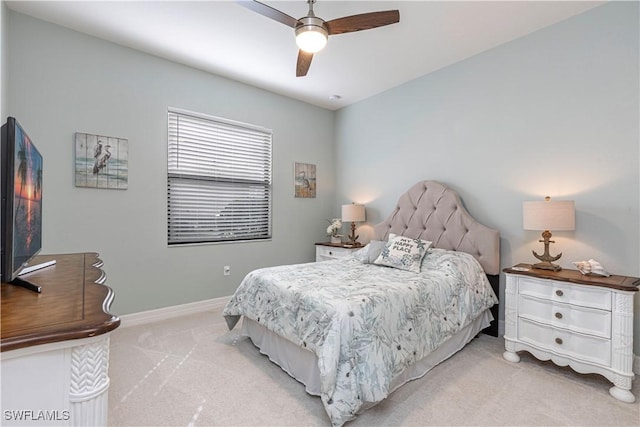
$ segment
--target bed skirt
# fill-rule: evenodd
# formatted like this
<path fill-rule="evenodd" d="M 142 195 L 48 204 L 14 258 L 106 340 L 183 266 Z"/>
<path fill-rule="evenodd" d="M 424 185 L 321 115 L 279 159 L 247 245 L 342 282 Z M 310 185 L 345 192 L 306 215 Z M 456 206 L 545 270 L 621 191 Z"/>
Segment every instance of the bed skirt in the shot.
<path fill-rule="evenodd" d="M 306 392 L 312 395 L 319 396 L 321 395 L 318 361 L 315 354 L 270 331 L 256 322 L 243 316 L 242 335 L 249 337 L 256 347 L 273 362 L 278 365 L 293 378 L 305 385 Z M 401 386 L 410 381 L 421 377 L 438 364 L 451 356 L 461 349 L 481 331 L 488 326 L 493 319 L 491 312 L 487 309 L 471 323 L 457 333 L 432 352 L 392 380 L 390 385 L 389 394 Z M 375 404 L 375 403 L 362 407 L 360 412 Z"/>

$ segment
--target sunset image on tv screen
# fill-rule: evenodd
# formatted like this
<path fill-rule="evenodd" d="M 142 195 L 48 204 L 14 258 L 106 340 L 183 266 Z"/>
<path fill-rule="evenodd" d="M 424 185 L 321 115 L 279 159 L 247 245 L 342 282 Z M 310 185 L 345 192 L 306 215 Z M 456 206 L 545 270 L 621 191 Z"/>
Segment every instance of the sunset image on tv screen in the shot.
<path fill-rule="evenodd" d="M 15 271 L 40 249 L 41 245 L 42 211 L 42 157 L 28 137 L 20 128 L 16 125 L 16 147 L 14 160 L 15 164 L 14 191 L 15 196 L 13 204 L 14 215 L 13 240 L 13 271 Z"/>

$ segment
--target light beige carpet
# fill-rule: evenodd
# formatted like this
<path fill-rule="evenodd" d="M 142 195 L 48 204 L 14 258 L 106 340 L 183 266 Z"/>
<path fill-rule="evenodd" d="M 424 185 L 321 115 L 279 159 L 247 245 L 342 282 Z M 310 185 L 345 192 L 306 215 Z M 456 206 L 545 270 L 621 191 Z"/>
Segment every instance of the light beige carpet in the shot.
<path fill-rule="evenodd" d="M 330 426 L 329 422 L 319 398 L 305 394 L 304 387 L 258 352 L 249 340 L 239 336 L 236 330 L 229 332 L 219 310 L 150 324 L 114 330 L 111 339 L 109 410 L 109 426 Z M 624 404 L 608 396 L 610 383 L 601 376 L 578 374 L 569 369 L 538 361 L 527 353 L 521 353 L 522 361 L 516 364 L 505 361 L 501 356 L 504 349 L 502 339 L 481 335 L 461 351 L 420 379 L 407 384 L 381 403 L 365 412 L 345 426 L 505 426 L 509 425 L 572 426 L 640 426 L 640 403 Z M 636 380 L 632 391 L 640 400 L 640 386 Z"/>

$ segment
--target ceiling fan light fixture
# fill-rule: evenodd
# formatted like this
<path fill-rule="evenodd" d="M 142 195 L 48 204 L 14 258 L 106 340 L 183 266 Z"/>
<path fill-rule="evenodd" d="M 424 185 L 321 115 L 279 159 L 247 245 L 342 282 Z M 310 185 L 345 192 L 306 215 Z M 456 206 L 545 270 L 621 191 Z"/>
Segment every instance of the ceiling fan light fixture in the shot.
<path fill-rule="evenodd" d="M 296 39 L 296 43 L 301 50 L 310 53 L 315 53 L 321 50 L 326 46 L 328 38 L 328 31 L 324 24 L 324 21 L 315 17 L 307 17 L 300 20 L 302 24 L 295 28 Z"/>
<path fill-rule="evenodd" d="M 327 42 L 327 37 L 323 34 L 313 29 L 305 31 L 299 32 L 296 36 L 296 43 L 300 49 L 306 52 L 311 53 L 315 53 L 323 49 Z"/>
<path fill-rule="evenodd" d="M 334 19 L 327 21 L 317 17 L 312 9 L 316 0 L 306 0 L 309 6 L 308 12 L 305 17 L 297 19 L 258 0 L 244 0 L 237 3 L 264 16 L 294 29 L 298 48 L 298 57 L 296 65 L 296 77 L 306 76 L 315 53 L 320 51 L 326 46 L 329 35 L 342 34 L 371 29 L 397 23 L 400 19 L 399 9 L 364 13 Z"/>

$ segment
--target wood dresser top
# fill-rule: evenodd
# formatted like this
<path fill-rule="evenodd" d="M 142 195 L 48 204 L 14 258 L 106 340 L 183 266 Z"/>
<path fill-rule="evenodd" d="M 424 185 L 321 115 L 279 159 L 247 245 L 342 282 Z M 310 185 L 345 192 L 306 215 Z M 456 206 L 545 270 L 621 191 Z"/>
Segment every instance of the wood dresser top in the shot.
<path fill-rule="evenodd" d="M 626 291 L 637 292 L 640 285 L 640 278 L 616 275 L 612 275 L 608 277 L 588 274 L 584 275 L 577 270 L 567 269 L 563 269 L 559 271 L 552 271 L 532 268 L 531 264 L 519 264 L 514 267 L 528 268 L 528 271 L 515 270 L 512 268 L 506 268 L 502 270 L 506 273 L 522 275 L 534 277 L 587 285 L 597 286 Z"/>
<path fill-rule="evenodd" d="M 80 253 L 59 255 L 42 255 L 35 258 L 32 265 L 56 259 L 55 265 L 21 276 L 26 280 L 40 286 L 43 290 L 39 294 L 21 287 L 5 283 L 1 283 L 1 297 L 0 350 L 5 351 L 37 345 L 73 339 L 86 338 L 106 333 L 118 327 L 121 319 L 107 312 L 113 299 L 113 291 L 107 286 L 103 285 L 106 276 L 101 269 L 102 262 L 96 253 Z"/>

